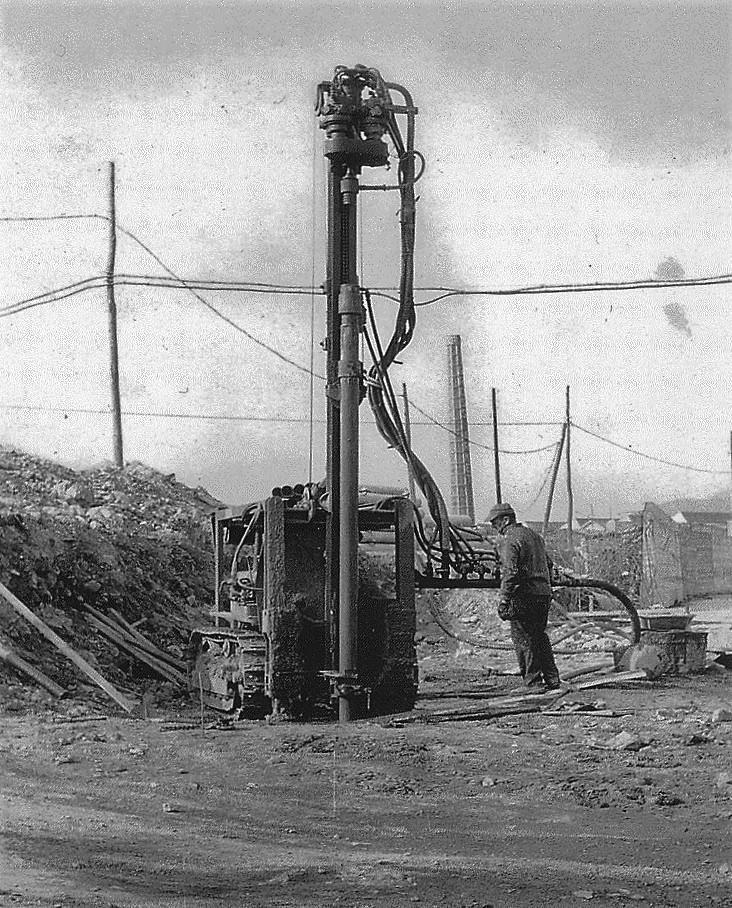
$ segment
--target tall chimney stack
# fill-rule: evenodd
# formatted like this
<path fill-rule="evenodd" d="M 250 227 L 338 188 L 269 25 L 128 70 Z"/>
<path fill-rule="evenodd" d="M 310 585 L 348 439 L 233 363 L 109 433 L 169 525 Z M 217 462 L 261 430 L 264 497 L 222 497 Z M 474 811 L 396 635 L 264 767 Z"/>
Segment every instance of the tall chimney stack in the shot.
<path fill-rule="evenodd" d="M 450 427 L 452 431 L 450 442 L 451 466 L 451 511 L 456 514 L 469 517 L 471 524 L 475 523 L 475 515 L 465 387 L 460 335 L 450 335 L 447 342 L 450 405 Z"/>

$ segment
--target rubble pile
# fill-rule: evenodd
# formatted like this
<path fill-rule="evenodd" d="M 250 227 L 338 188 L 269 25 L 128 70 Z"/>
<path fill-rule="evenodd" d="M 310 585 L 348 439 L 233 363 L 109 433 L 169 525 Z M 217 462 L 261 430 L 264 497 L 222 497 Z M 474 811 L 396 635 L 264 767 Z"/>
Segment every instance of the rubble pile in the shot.
<path fill-rule="evenodd" d="M 218 502 L 202 489 L 192 489 L 142 464 L 134 463 L 121 470 L 109 466 L 81 472 L 13 450 L 0 447 L 0 580 L 75 650 L 121 689 L 137 691 L 146 686 L 151 673 L 99 634 L 89 622 L 86 605 L 105 613 L 113 608 L 159 647 L 183 657 L 190 627 L 206 620 L 205 612 L 211 608 L 213 567 L 207 515 Z M 86 679 L 8 605 L 0 599 L 0 641 L 72 693 L 86 688 Z M 0 699 L 7 703 L 20 695 L 19 686 L 33 686 L 0 662 Z M 42 700 L 49 695 L 36 689 L 32 697 Z"/>

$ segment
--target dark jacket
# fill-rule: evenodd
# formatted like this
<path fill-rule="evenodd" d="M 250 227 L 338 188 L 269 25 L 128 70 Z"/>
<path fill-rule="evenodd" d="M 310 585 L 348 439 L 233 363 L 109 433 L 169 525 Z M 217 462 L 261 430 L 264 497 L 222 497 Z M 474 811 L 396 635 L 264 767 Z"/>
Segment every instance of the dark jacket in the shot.
<path fill-rule="evenodd" d="M 552 591 L 550 582 L 552 561 L 548 558 L 542 537 L 524 525 L 517 523 L 508 526 L 502 537 L 500 546 L 501 578 L 501 597 L 508 600 L 524 596 L 551 596 Z"/>

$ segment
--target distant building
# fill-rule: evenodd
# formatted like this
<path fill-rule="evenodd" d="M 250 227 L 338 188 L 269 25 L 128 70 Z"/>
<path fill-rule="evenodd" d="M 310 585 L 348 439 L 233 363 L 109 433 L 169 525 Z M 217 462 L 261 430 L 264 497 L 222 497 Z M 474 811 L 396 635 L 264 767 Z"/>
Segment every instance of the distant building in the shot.
<path fill-rule="evenodd" d="M 728 531 L 732 513 L 720 512 L 679 511 L 670 517 L 654 504 L 647 502 L 643 517 L 643 581 L 640 595 L 644 605 L 662 604 L 667 606 L 691 598 L 732 592 L 732 540 Z"/>
<path fill-rule="evenodd" d="M 719 526 L 727 528 L 732 519 L 732 512 L 727 511 L 722 512 L 681 510 L 672 515 L 671 519 L 677 524 L 693 526 Z"/>
<path fill-rule="evenodd" d="M 574 517 L 573 522 L 573 532 L 585 535 L 601 535 L 619 532 L 631 526 L 633 522 L 630 515 L 612 518 L 608 517 L 597 517 L 592 515 L 585 517 Z M 567 521 L 550 521 L 547 530 L 549 535 L 567 531 Z M 526 525 L 538 532 L 543 530 L 543 521 L 525 521 Z"/>

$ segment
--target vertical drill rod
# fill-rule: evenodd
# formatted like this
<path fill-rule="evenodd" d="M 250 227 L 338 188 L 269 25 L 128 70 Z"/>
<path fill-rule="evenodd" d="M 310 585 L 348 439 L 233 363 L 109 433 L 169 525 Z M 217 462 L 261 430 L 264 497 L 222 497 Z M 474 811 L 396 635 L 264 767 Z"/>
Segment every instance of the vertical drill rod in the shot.
<path fill-rule="evenodd" d="M 345 170 L 342 164 L 331 162 L 328 171 L 328 218 L 327 222 L 328 240 L 327 254 L 326 375 L 327 380 L 326 399 L 326 487 L 328 491 L 330 507 L 326 523 L 326 553 L 325 608 L 331 669 L 336 669 L 338 664 L 338 613 L 337 600 L 339 581 L 339 543 L 340 471 L 340 411 L 337 394 L 340 345 L 338 303 L 341 281 L 342 206 L 340 184 Z"/>
<path fill-rule="evenodd" d="M 340 440 L 341 454 L 340 479 L 339 666 L 342 689 L 339 698 L 339 719 L 346 722 L 351 719 L 351 702 L 349 698 L 348 678 L 356 679 L 357 665 L 358 546 L 359 419 L 359 410 L 361 386 L 361 364 L 359 358 L 359 342 L 363 319 L 359 288 L 354 284 L 344 284 L 339 299 L 341 354 L 339 366 L 340 408 Z"/>

